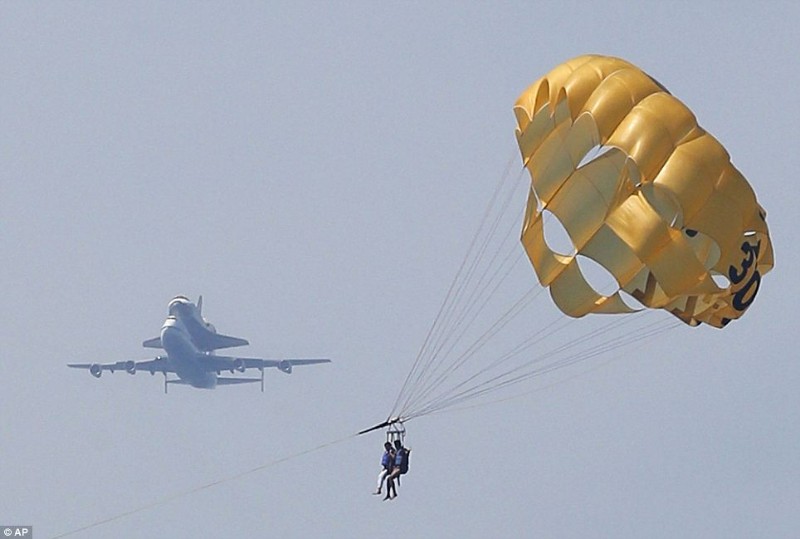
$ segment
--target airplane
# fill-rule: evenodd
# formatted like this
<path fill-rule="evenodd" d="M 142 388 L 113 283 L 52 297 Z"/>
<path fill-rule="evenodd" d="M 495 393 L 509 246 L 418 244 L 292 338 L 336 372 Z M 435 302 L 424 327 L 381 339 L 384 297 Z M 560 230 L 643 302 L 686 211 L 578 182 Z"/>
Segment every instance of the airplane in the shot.
<path fill-rule="evenodd" d="M 160 371 L 164 376 L 164 389 L 167 394 L 169 384 L 189 385 L 196 388 L 213 389 L 219 385 L 234 385 L 259 382 L 264 392 L 264 369 L 273 367 L 287 374 L 291 374 L 294 366 L 330 363 L 331 359 L 271 359 L 249 358 L 216 355 L 214 350 L 249 345 L 246 339 L 218 334 L 215 327 L 202 317 L 202 295 L 198 299 L 197 306 L 184 296 L 177 296 L 168 303 L 169 314 L 164 323 L 159 336 L 142 342 L 144 347 L 164 349 L 166 355 L 143 361 L 128 360 L 105 364 L 67 364 L 70 368 L 88 369 L 92 376 L 100 378 L 104 370 L 114 372 L 121 369 L 132 375 L 141 370 L 154 374 Z M 222 371 L 243 372 L 252 368 L 260 370 L 260 378 L 220 377 Z M 169 379 L 168 374 L 177 374 L 176 379 Z"/>

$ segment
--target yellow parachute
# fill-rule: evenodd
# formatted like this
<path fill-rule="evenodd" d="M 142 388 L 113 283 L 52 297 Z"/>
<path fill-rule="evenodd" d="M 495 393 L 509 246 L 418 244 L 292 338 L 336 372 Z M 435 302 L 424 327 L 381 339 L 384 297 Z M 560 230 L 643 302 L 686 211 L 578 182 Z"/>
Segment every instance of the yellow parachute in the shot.
<path fill-rule="evenodd" d="M 515 104 L 518 145 L 532 181 L 521 239 L 541 284 L 549 288 L 553 301 L 565 313 L 576 318 L 591 313 L 621 313 L 635 310 L 622 299 L 620 291 L 630 294 L 646 307 L 666 309 L 689 325 L 708 324 L 719 328 L 742 315 L 757 294 L 761 277 L 773 267 L 773 252 L 763 210 L 743 175 L 731 164 L 729 154 L 716 139 L 699 127 L 692 112 L 654 79 L 627 61 L 611 57 L 586 55 L 561 64 L 524 91 Z M 587 281 L 576 263 L 580 254 L 597 262 L 613 275 L 620 288 L 611 294 L 599 294 Z M 571 254 L 556 253 L 545 241 L 543 216 L 550 213 L 559 219 L 575 247 Z M 601 146 L 606 152 L 584 164 L 588 153 Z"/>

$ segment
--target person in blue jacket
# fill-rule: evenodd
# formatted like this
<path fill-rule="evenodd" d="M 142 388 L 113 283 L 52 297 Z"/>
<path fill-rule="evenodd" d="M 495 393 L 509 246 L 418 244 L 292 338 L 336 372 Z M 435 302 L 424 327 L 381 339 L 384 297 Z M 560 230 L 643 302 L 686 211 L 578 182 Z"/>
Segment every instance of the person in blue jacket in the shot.
<path fill-rule="evenodd" d="M 382 457 L 381 462 L 382 469 L 378 476 L 377 489 L 373 494 L 377 496 L 381 494 L 383 484 L 386 479 L 391 473 L 394 467 L 395 453 L 391 443 L 387 441 L 384 445 L 385 450 Z"/>

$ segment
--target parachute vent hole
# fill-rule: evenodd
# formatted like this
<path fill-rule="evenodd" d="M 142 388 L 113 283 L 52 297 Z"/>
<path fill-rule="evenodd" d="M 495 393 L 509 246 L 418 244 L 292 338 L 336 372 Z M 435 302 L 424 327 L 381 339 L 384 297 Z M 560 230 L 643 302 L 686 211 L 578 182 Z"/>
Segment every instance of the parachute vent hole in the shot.
<path fill-rule="evenodd" d="M 614 147 L 610 146 L 596 145 L 587 151 L 587 153 L 583 157 L 576 168 L 579 169 L 598 159 L 610 151 Z"/>
<path fill-rule="evenodd" d="M 544 238 L 545 242 L 552 252 L 566 256 L 573 255 L 577 251 L 567 231 L 557 216 L 548 210 L 542 211 L 542 218 Z"/>
<path fill-rule="evenodd" d="M 531 188 L 531 192 L 536 201 L 536 209 L 538 213 L 542 213 L 543 209 L 544 209 L 544 205 L 541 199 L 535 189 Z"/>
<path fill-rule="evenodd" d="M 731 286 L 730 280 L 724 275 L 716 272 L 712 272 L 711 277 L 714 282 L 719 288 L 726 289 Z"/>
<path fill-rule="evenodd" d="M 577 255 L 576 261 L 581 272 L 584 278 L 587 282 L 599 295 L 606 296 L 610 296 L 620 289 L 619 283 L 612 273 L 602 265 L 591 258 L 583 255 Z"/>
<path fill-rule="evenodd" d="M 633 296 L 629 293 L 621 289 L 619 294 L 623 302 L 630 308 L 636 310 L 642 310 L 647 309 L 647 306 L 643 304 Z"/>
<path fill-rule="evenodd" d="M 544 209 L 544 205 L 538 194 L 532 184 L 529 191 L 529 196 L 531 200 L 535 200 L 536 206 L 536 213 L 542 213 L 543 209 Z"/>

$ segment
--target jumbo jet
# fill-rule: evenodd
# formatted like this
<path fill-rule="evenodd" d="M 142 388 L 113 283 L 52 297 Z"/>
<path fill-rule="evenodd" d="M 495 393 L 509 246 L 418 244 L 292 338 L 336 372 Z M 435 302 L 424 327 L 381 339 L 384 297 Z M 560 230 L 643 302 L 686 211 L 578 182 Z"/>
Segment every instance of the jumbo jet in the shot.
<path fill-rule="evenodd" d="M 144 347 L 163 349 L 167 355 L 144 361 L 122 361 L 106 364 L 67 364 L 73 368 L 87 369 L 95 377 L 99 379 L 104 371 L 124 370 L 131 375 L 143 369 L 153 375 L 157 372 L 164 374 L 164 388 L 166 394 L 169 384 L 181 384 L 206 389 L 213 389 L 217 386 L 260 382 L 262 393 L 264 389 L 264 369 L 274 367 L 290 375 L 294 366 L 328 363 L 331 359 L 270 359 L 248 358 L 216 355 L 215 350 L 249 345 L 246 339 L 219 334 L 211 324 L 202 317 L 202 295 L 195 306 L 186 296 L 177 296 L 168 303 L 169 314 L 163 325 L 159 336 L 142 342 Z M 260 370 L 260 378 L 233 377 L 220 376 L 223 371 L 243 373 L 252 368 Z M 169 374 L 176 374 L 177 378 L 169 379 Z"/>

